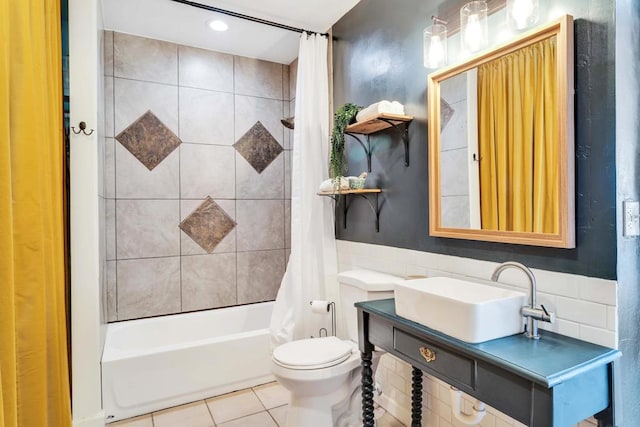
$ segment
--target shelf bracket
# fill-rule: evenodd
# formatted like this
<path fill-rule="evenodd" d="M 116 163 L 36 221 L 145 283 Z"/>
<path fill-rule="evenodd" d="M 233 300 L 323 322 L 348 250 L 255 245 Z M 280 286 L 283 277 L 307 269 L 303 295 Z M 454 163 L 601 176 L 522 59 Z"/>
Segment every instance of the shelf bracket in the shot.
<path fill-rule="evenodd" d="M 375 205 L 366 194 L 352 193 L 351 196 L 359 196 L 366 200 L 368 204 L 375 216 L 376 232 L 379 232 L 379 222 L 380 212 L 379 197 L 379 193 L 373 193 L 373 196 L 375 196 Z M 343 205 L 343 226 L 346 230 L 347 226 L 347 213 L 349 209 L 351 203 L 348 197 L 347 198 L 345 194 Z"/>
<path fill-rule="evenodd" d="M 408 128 L 410 122 L 403 122 L 397 123 L 392 120 L 380 117 L 379 120 L 384 122 L 390 125 L 390 127 L 399 133 L 403 142 L 405 151 L 405 166 L 409 166 L 409 135 Z"/>
<path fill-rule="evenodd" d="M 367 158 L 368 172 L 371 172 L 371 157 L 372 155 L 369 135 L 366 136 L 367 142 L 366 146 L 364 143 L 357 134 L 350 132 L 345 132 L 346 135 L 349 135 L 356 139 L 360 144 L 365 152 Z"/>

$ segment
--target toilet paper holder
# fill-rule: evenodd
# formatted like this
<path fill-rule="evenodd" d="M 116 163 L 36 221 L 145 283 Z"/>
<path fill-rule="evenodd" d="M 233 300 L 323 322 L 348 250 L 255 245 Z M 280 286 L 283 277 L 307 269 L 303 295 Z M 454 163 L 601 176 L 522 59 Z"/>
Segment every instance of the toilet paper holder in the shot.
<path fill-rule="evenodd" d="M 313 300 L 308 303 L 313 307 L 312 311 L 319 313 L 323 313 L 317 309 L 325 309 L 326 311 L 331 313 L 331 328 L 332 336 L 336 336 L 336 321 L 335 304 L 332 300 L 331 302 L 325 301 Z M 323 327 L 319 329 L 319 337 L 327 336 L 327 329 Z M 324 330 L 324 335 L 322 334 Z"/>

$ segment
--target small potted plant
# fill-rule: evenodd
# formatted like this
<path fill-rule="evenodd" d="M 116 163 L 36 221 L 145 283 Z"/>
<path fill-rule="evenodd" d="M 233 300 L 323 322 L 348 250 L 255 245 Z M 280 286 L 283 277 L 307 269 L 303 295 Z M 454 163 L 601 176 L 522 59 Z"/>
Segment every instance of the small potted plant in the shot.
<path fill-rule="evenodd" d="M 333 128 L 331 139 L 330 172 L 330 177 L 337 180 L 339 183 L 339 178 L 345 175 L 347 171 L 348 165 L 345 154 L 345 142 L 344 131 L 347 126 L 355 121 L 355 117 L 362 107 L 351 103 L 346 103 L 335 112 Z"/>

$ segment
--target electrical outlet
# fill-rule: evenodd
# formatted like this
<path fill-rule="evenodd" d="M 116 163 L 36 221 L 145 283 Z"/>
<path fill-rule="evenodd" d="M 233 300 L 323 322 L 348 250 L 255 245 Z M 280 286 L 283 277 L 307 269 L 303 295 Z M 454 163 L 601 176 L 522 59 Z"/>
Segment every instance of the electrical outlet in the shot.
<path fill-rule="evenodd" d="M 640 202 L 636 201 L 623 201 L 623 207 L 624 237 L 634 237 L 640 235 Z"/>

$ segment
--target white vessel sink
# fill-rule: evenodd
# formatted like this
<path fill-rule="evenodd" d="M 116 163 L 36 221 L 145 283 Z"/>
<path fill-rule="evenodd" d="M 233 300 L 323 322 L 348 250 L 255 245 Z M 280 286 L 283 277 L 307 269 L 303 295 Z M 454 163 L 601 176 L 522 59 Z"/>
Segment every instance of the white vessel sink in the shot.
<path fill-rule="evenodd" d="M 522 332 L 523 322 L 520 310 L 528 301 L 525 293 L 503 289 L 476 283 L 444 277 L 434 277 L 395 283 L 395 303 L 396 313 L 400 316 L 469 343 L 478 343 Z"/>

